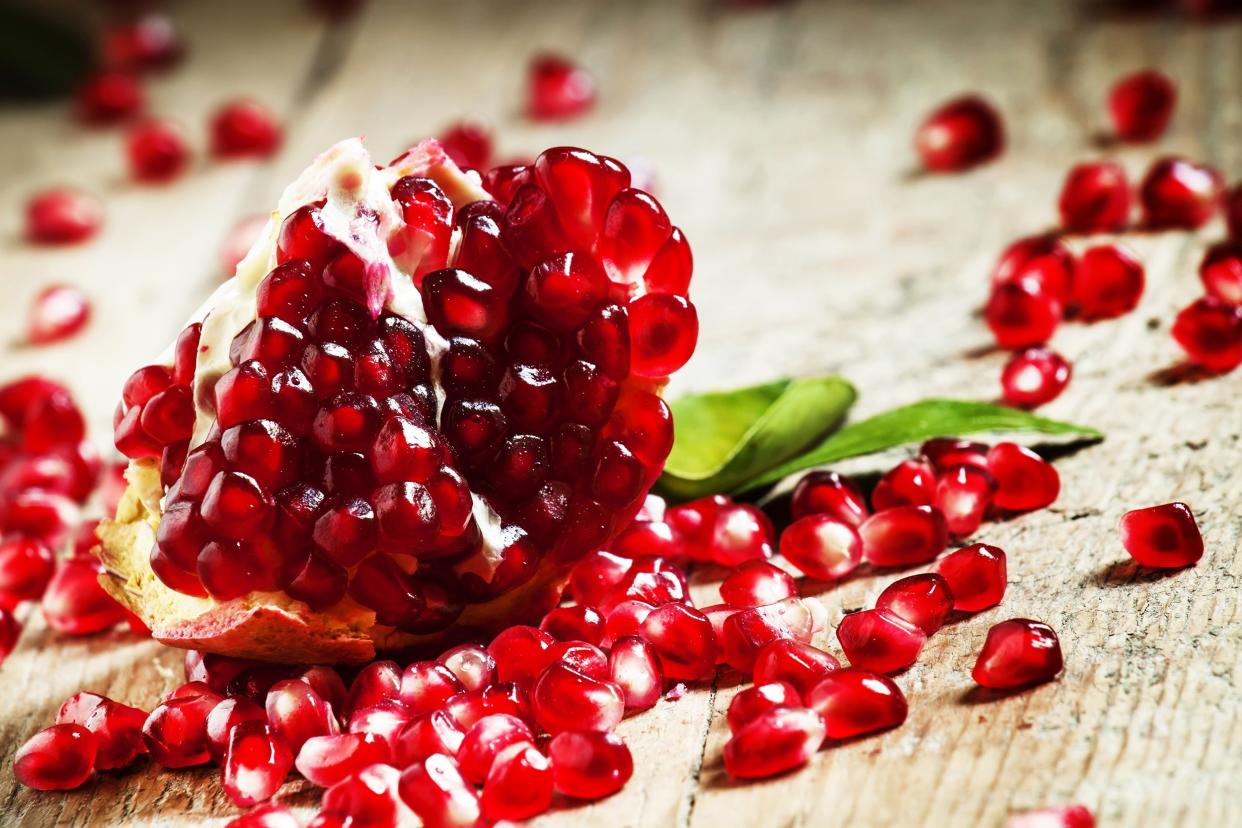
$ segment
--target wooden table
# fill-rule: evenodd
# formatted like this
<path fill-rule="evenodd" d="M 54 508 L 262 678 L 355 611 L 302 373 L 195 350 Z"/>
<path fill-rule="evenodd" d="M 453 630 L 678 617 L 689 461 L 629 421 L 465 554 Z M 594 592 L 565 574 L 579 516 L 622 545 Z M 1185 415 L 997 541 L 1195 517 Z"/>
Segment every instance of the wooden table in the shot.
<path fill-rule="evenodd" d="M 31 295 L 53 280 L 81 284 L 96 303 L 91 328 L 73 342 L 40 350 L 5 344 L 4 377 L 36 370 L 65 378 L 81 397 L 102 445 L 122 378 L 159 351 L 221 275 L 216 251 L 236 218 L 269 209 L 282 187 L 319 150 L 345 135 L 364 134 L 378 159 L 466 114 L 494 123 L 502 155 L 531 155 L 547 145 L 575 144 L 654 165 L 661 199 L 694 244 L 701 345 L 676 387 L 710 389 L 797 372 L 843 372 L 860 387 L 859 416 L 930 395 L 993 398 L 1004 355 L 993 351 L 977 313 L 991 264 L 1006 241 L 1051 225 L 1061 176 L 1071 163 L 1102 154 L 1091 137 L 1104 127 L 1103 95 L 1119 73 L 1152 64 L 1176 77 L 1182 95 L 1172 131 L 1157 145 L 1111 152 L 1137 177 L 1156 153 L 1181 152 L 1242 176 L 1242 27 L 1236 18 L 1207 25 L 1167 14 L 1125 17 L 1099 3 L 799 2 L 749 9 L 700 0 L 692 3 L 374 3 L 350 23 L 331 27 L 296 3 L 181 3 L 173 11 L 193 50 L 183 69 L 151 83 L 152 109 L 187 122 L 201 141 L 206 113 L 227 97 L 247 93 L 276 108 L 288 128 L 285 148 L 270 164 L 202 162 L 171 188 L 137 188 L 125 179 L 117 133 L 81 130 L 58 104 L 0 117 L 0 267 L 6 286 L 0 341 L 15 342 Z M 1004 604 L 933 636 L 918 665 L 897 679 L 911 701 L 911 719 L 897 731 L 822 751 L 808 770 L 761 784 L 733 785 L 721 771 L 725 708 L 736 682 L 697 688 L 621 725 L 637 759 L 634 781 L 610 801 L 552 812 L 537 825 L 1000 825 L 1011 812 L 1073 800 L 1091 806 L 1104 826 L 1235 824 L 1242 799 L 1242 620 L 1239 607 L 1242 442 L 1236 406 L 1242 375 L 1168 385 L 1162 372 L 1180 358 L 1168 331 L 1174 313 L 1201 292 L 1194 272 L 1202 247 L 1223 231 L 1216 224 L 1201 233 L 1128 238 L 1147 263 L 1148 289 L 1137 312 L 1108 323 L 1063 326 L 1054 345 L 1075 363 L 1074 383 L 1046 412 L 1102 428 L 1106 442 L 1058 461 L 1065 485 L 1055 508 L 982 530 L 981 538 L 1009 550 L 1010 584 Z M 56 636 L 32 615 L 22 643 L 0 672 L 0 822 L 15 825 L 219 824 L 235 812 L 208 769 L 166 774 L 144 764 L 62 796 L 18 788 L 7 768 L 19 743 L 50 720 L 63 697 L 84 686 L 144 707 L 181 680 L 180 653 L 118 631 L 75 641 Z M 1005 112 L 1010 143 L 1002 160 L 969 175 L 929 178 L 912 175 L 911 132 L 925 110 L 962 90 L 984 90 Z M 1013 615 L 1040 618 L 1060 631 L 1068 667 L 1058 682 L 990 703 L 973 702 L 968 670 L 990 624 Z M 1124 509 L 1179 499 L 1193 505 L 1209 550 L 1197 568 L 1163 575 L 1137 572 L 1119 546 L 1114 525 Z M 602 95 L 595 113 L 566 125 L 531 125 L 517 113 L 524 62 L 540 46 L 574 54 L 597 74 Z M 28 192 L 62 180 L 88 186 L 106 199 L 108 224 L 98 239 L 76 249 L 38 250 L 20 242 L 20 210 Z M 872 601 L 886 579 L 864 576 L 820 595 L 833 617 Z M 876 469 L 893 458 L 872 458 L 844 470 Z M 293 802 L 317 801 L 292 782 Z"/>

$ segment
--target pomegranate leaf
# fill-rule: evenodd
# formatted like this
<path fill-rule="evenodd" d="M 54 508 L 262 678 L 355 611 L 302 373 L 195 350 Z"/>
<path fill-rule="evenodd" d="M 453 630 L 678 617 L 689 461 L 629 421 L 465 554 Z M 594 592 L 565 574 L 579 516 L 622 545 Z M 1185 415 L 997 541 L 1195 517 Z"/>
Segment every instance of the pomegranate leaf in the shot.
<path fill-rule="evenodd" d="M 840 429 L 809 450 L 725 490 L 736 494 L 770 486 L 797 472 L 845 459 L 874 453 L 940 436 L 954 436 L 990 432 L 1027 432 L 1075 437 L 1089 441 L 1103 440 L 1103 433 L 1089 427 L 1047 418 L 1025 411 L 985 402 L 947 399 L 929 399 L 888 411 Z"/>
<path fill-rule="evenodd" d="M 675 442 L 658 485 L 662 492 L 675 499 L 691 499 L 715 492 L 738 490 L 770 469 L 795 458 L 825 438 L 839 424 L 857 396 L 853 386 L 838 376 L 788 378 L 735 390 L 684 396 L 671 404 L 675 426 Z"/>

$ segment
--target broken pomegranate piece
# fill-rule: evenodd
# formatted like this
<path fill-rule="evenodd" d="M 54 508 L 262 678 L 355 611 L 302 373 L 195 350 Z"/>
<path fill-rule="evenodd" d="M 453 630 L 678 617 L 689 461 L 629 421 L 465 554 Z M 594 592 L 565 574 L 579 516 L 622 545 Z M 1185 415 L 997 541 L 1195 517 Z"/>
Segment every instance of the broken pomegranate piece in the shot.
<path fill-rule="evenodd" d="M 698 331 L 693 307 L 683 295 L 652 292 L 671 266 L 688 280 L 690 258 L 663 259 L 664 245 L 685 243 L 650 196 L 628 188 L 629 173 L 614 160 L 571 148 L 554 148 L 514 174 L 506 208 L 428 140 L 385 167 L 375 168 L 359 141 L 350 139 L 325 152 L 287 191 L 260 239 L 161 361 L 136 371 L 125 385 L 115 430 L 116 446 L 131 459 L 127 497 L 100 529 L 110 591 L 148 623 L 159 641 L 235 656 L 302 662 L 366 661 L 381 650 L 437 643 L 454 625 L 488 630 L 538 618 L 552 606 L 569 565 L 628 527 L 661 470 L 673 438 L 670 410 L 655 392 L 691 353 Z M 712 540 L 720 558 L 743 560 L 770 554 L 770 524 L 751 506 L 731 506 Z M 644 590 L 664 577 L 641 569 L 621 590 Z"/>
<path fill-rule="evenodd" d="M 1204 543 L 1193 514 L 1185 503 L 1175 502 L 1126 512 L 1120 520 L 1119 528 L 1122 545 L 1135 561 L 1144 566 L 1159 568 L 1179 568 L 1195 564 L 1203 555 Z"/>
<path fill-rule="evenodd" d="M 1026 619 L 1011 619 L 997 624 L 990 629 L 972 672 L 973 679 L 981 686 L 993 689 L 1009 689 L 1047 681 L 1053 678 L 1062 670 L 1063 662 L 1059 639 L 1048 624 Z"/>

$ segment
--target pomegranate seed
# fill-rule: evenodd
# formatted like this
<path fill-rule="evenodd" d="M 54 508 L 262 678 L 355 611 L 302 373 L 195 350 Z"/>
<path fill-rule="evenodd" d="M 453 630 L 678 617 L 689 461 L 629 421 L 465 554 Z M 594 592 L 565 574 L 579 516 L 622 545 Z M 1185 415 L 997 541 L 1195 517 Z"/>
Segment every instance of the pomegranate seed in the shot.
<path fill-rule="evenodd" d="M 1203 556 L 1204 544 L 1193 514 L 1185 503 L 1176 502 L 1129 511 L 1122 516 L 1119 526 L 1122 545 L 1136 562 L 1144 566 L 1159 568 L 1179 568 L 1195 564 Z"/>
<path fill-rule="evenodd" d="M 993 288 L 1012 282 L 1030 280 L 1035 282 L 1045 293 L 1063 304 L 1070 298 L 1075 268 L 1074 256 L 1062 240 L 1050 234 L 1020 238 L 1004 250 L 993 271 L 991 282 Z"/>
<path fill-rule="evenodd" d="M 984 309 L 984 318 L 999 347 L 1011 350 L 1042 344 L 1049 340 L 1061 321 L 1063 314 L 1063 304 L 1035 279 L 1025 276 L 1016 280 L 994 286 L 990 297 Z"/>
<path fill-rule="evenodd" d="M 1005 365 L 1001 375 L 1002 399 L 1007 405 L 1030 409 L 1038 407 L 1057 398 L 1069 382 L 1072 371 L 1070 363 L 1058 353 L 1045 347 L 1033 347 L 1014 354 Z"/>
<path fill-rule="evenodd" d="M 301 828 L 301 823 L 293 811 L 283 805 L 269 802 L 252 809 L 246 813 L 233 819 L 226 824 L 224 828 Z M 330 828 L 326 823 L 321 824 L 320 820 L 331 817 L 321 817 L 314 822 L 316 828 Z"/>
<path fill-rule="evenodd" d="M 1048 681 L 1057 675 L 1064 667 L 1059 641 L 1054 631 L 1045 623 L 1024 619 L 1011 619 L 997 624 L 990 629 L 972 672 L 972 679 L 981 686 L 993 689 L 1008 689 Z"/>
<path fill-rule="evenodd" d="M 40 540 L 21 536 L 13 536 L 0 541 L 0 606 L 11 611 L 24 601 L 36 601 L 42 597 L 56 568 L 54 555 L 48 546 Z"/>
<path fill-rule="evenodd" d="M 194 650 L 187 650 L 184 659 L 184 673 L 187 682 L 197 682 L 207 684 L 212 691 L 222 694 L 231 682 L 244 670 L 255 665 L 250 661 Z"/>
<path fill-rule="evenodd" d="M 960 611 L 973 613 L 995 606 L 1001 602 L 1006 588 L 1006 556 L 1003 550 L 986 544 L 978 543 L 954 551 L 938 562 L 937 571 L 947 581 L 953 600 L 953 608 Z"/>
<path fill-rule="evenodd" d="M 167 69 L 179 61 L 184 51 L 184 44 L 169 18 L 159 14 L 146 14 L 134 20 L 108 27 L 102 34 L 101 49 L 105 64 L 114 68 L 129 71 L 156 70 Z"/>
<path fill-rule="evenodd" d="M 62 560 L 42 596 L 42 612 L 49 626 L 60 632 L 72 635 L 84 635 L 110 628 L 124 619 L 123 609 L 99 586 L 98 577 L 103 570 L 97 559 L 76 557 Z"/>
<path fill-rule="evenodd" d="M 1164 74 L 1154 70 L 1143 70 L 1125 76 L 1116 82 L 1109 94 L 1108 105 L 1114 131 L 1118 138 L 1127 141 L 1142 142 L 1153 141 L 1163 134 L 1172 116 L 1177 96 L 1174 82 Z"/>
<path fill-rule="evenodd" d="M 531 706 L 525 689 L 514 683 L 501 683 L 484 689 L 460 693 L 447 701 L 444 708 L 461 728 L 468 729 L 485 716 L 503 713 L 512 715 L 528 722 L 534 721 Z"/>
<path fill-rule="evenodd" d="M 918 627 L 929 636 L 941 628 L 954 607 L 954 597 L 948 582 L 942 575 L 933 572 L 916 574 L 894 581 L 883 590 L 876 600 L 876 609 L 886 611 Z"/>
<path fill-rule="evenodd" d="M 687 601 L 688 589 L 685 573 L 670 562 L 657 558 L 643 558 L 636 561 L 609 595 L 603 601 L 604 608 L 609 608 L 624 600 L 639 600 L 654 606 L 671 602 Z"/>
<path fill-rule="evenodd" d="M 83 726 L 94 735 L 97 748 L 93 765 L 97 770 L 108 770 L 127 767 L 141 754 L 147 752 L 142 737 L 142 731 L 147 715 L 144 711 L 118 703 L 104 697 L 84 691 L 74 695 L 62 705 L 56 719 L 56 725 L 71 724 Z"/>
<path fill-rule="evenodd" d="M 231 732 L 223 766 L 223 787 L 235 804 L 241 807 L 248 807 L 271 798 L 284 782 L 294 762 L 294 756 L 285 740 L 267 725 L 255 722 L 237 724 Z"/>
<path fill-rule="evenodd" d="M 339 732 L 339 725 L 330 705 L 324 701 L 310 685 L 300 680 L 290 679 L 276 682 L 266 696 L 266 710 L 268 719 L 275 732 L 284 738 L 295 755 L 300 751 L 306 740 L 314 736 L 331 735 Z"/>
<path fill-rule="evenodd" d="M 851 665 L 856 668 L 884 673 L 896 672 L 910 667 L 917 659 L 927 637 L 924 631 L 891 612 L 881 609 L 872 609 L 849 614 L 842 620 L 837 630 L 837 637 Z"/>
<path fill-rule="evenodd" d="M 365 825 L 401 825 L 413 821 L 413 816 L 399 792 L 402 775 L 397 769 L 385 764 L 376 764 L 366 768 L 338 783 L 326 791 L 321 801 L 320 813 L 341 818 L 336 824 L 337 828 Z"/>
<path fill-rule="evenodd" d="M 572 641 L 568 642 L 556 642 L 548 651 L 549 663 L 561 663 L 589 677 L 599 680 L 609 680 L 610 676 L 608 656 L 599 648 L 584 642 Z"/>
<path fill-rule="evenodd" d="M 773 553 L 772 546 L 773 530 L 771 522 L 759 508 L 749 504 L 728 504 L 716 515 L 709 545 L 710 560 L 725 566 L 734 567 L 747 560 L 770 558 Z"/>
<path fill-rule="evenodd" d="M 1120 244 L 1106 244 L 1090 248 L 1082 254 L 1077 266 L 1071 301 L 1080 316 L 1089 321 L 1119 316 L 1129 312 L 1137 306 L 1144 290 L 1144 266 L 1130 249 Z"/>
<path fill-rule="evenodd" d="M 1010 442 L 1002 442 L 992 447 L 987 454 L 988 470 L 996 482 L 996 489 L 992 497 L 992 504 L 998 508 L 1014 512 L 1027 511 L 1044 508 L 1055 501 L 1060 491 L 1060 478 L 1055 468 L 1029 449 Z"/>
<path fill-rule="evenodd" d="M 1214 245 L 1207 250 L 1200 265 L 1199 274 L 1207 294 L 1228 304 L 1237 305 L 1242 303 L 1242 243 L 1234 242 L 1227 242 Z"/>
<path fill-rule="evenodd" d="M 498 754 L 482 788 L 481 801 L 483 815 L 490 820 L 524 820 L 545 812 L 550 807 L 553 794 L 553 773 L 550 761 L 531 744 L 515 744 L 506 748 Z"/>
<path fill-rule="evenodd" d="M 827 581 L 838 580 L 856 568 L 861 561 L 863 553 L 863 545 L 858 533 L 852 526 L 826 514 L 811 514 L 797 520 L 782 533 L 780 540 L 780 551 L 787 561 L 800 571 L 811 577 Z"/>
<path fill-rule="evenodd" d="M 809 643 L 815 630 L 815 611 L 822 608 L 815 599 L 790 598 L 769 606 L 740 610 L 724 619 L 719 644 L 729 665 L 746 672 L 751 672 L 759 651 L 771 641 L 784 638 Z"/>
<path fill-rule="evenodd" d="M 94 196 L 76 189 L 64 187 L 46 190 L 32 196 L 26 207 L 26 238 L 33 242 L 43 244 L 69 244 L 83 241 L 95 235 L 103 222 L 103 211 L 101 203 Z"/>
<path fill-rule="evenodd" d="M 616 734 L 590 731 L 566 731 L 556 735 L 548 745 L 548 754 L 552 764 L 555 791 L 565 796 L 586 800 L 602 799 L 620 791 L 633 774 L 633 764 L 631 754 L 624 742 Z"/>
<path fill-rule="evenodd" d="M 663 684 L 663 675 L 656 651 L 645 639 L 628 634 L 613 641 L 609 658 L 611 681 L 621 688 L 625 701 L 626 710 L 643 710 L 654 706 L 660 698 Z"/>
<path fill-rule="evenodd" d="M 825 737 L 825 725 L 819 714 L 808 709 L 777 707 L 760 714 L 732 736 L 724 750 L 724 762 L 727 773 L 734 778 L 763 778 L 796 768 L 806 763 L 820 747 Z"/>
<path fill-rule="evenodd" d="M 94 125 L 114 124 L 138 113 L 145 105 L 145 93 L 138 79 L 126 72 L 117 70 L 103 70 L 88 77 L 78 88 L 76 94 L 77 115 L 84 122 Z"/>
<path fill-rule="evenodd" d="M 667 377 L 682 367 L 693 353 L 697 342 L 699 325 L 695 307 L 686 298 L 672 294 L 647 294 L 631 302 L 627 307 L 631 330 L 631 370 L 638 376 L 656 378 Z"/>
<path fill-rule="evenodd" d="M 796 520 L 811 514 L 826 514 L 857 528 L 870 514 L 862 494 L 851 480 L 835 472 L 829 471 L 812 471 L 801 478 L 793 491 L 791 499 L 791 517 Z"/>
<path fill-rule="evenodd" d="M 757 682 L 753 685 L 740 691 L 731 699 L 726 716 L 730 730 L 735 734 L 763 713 L 776 708 L 799 708 L 803 704 L 800 692 L 787 682 L 778 680 L 764 683 Z"/>
<path fill-rule="evenodd" d="M 717 653 L 716 637 L 710 621 L 699 611 L 677 603 L 667 603 L 651 611 L 642 623 L 640 635 L 651 644 L 658 657 L 664 677 L 673 680 L 693 680 L 707 677 L 714 672 Z"/>
<path fill-rule="evenodd" d="M 1180 311 L 1172 327 L 1172 335 L 1191 363 L 1215 373 L 1224 373 L 1232 370 L 1242 363 L 1242 306 L 1230 305 L 1210 295 L 1200 299 Z"/>
<path fill-rule="evenodd" d="M 233 696 L 224 699 L 214 706 L 206 717 L 205 726 L 208 748 L 213 760 L 221 764 L 227 751 L 231 734 L 235 726 L 247 722 L 267 723 L 266 712 L 257 703 L 244 696 Z"/>
<path fill-rule="evenodd" d="M 1043 808 L 1013 816 L 1006 823 L 1005 828 L 1095 828 L 1096 820 L 1090 810 L 1081 805 L 1067 805 Z"/>
<path fill-rule="evenodd" d="M 943 473 L 937 484 L 935 507 L 944 517 L 949 533 L 955 537 L 968 537 L 977 530 L 991 501 L 991 497 L 995 487 L 995 482 L 986 470 L 974 466 L 962 465 L 950 468 Z"/>
<path fill-rule="evenodd" d="M 531 700 L 535 719 L 543 730 L 554 734 L 569 730 L 584 729 L 604 731 L 612 730 L 624 715 L 624 699 L 620 688 L 611 682 L 593 679 L 558 662 L 545 669 L 532 690 Z"/>
<path fill-rule="evenodd" d="M 451 126 L 440 135 L 439 141 L 444 150 L 457 165 L 464 169 L 474 169 L 482 171 L 491 166 L 493 149 L 491 132 L 484 124 L 468 121 L 462 121 Z"/>
<path fill-rule="evenodd" d="M 633 560 L 612 554 L 603 550 L 598 550 L 585 556 L 576 563 L 570 573 L 567 588 L 569 595 L 580 604 L 598 606 L 610 595 L 621 582 L 633 564 Z"/>
<path fill-rule="evenodd" d="M 1062 226 L 1067 232 L 1081 233 L 1120 232 L 1127 227 L 1134 197 L 1122 165 L 1112 162 L 1091 162 L 1077 165 L 1069 171 L 1060 194 L 1059 205 Z"/>
<path fill-rule="evenodd" d="M 915 145 L 925 169 L 935 172 L 955 172 L 965 170 L 991 160 L 1000 154 L 1004 145 L 1004 128 L 999 114 L 989 102 L 976 95 L 966 95 L 949 101 L 928 115 L 916 132 Z"/>
<path fill-rule="evenodd" d="M 787 639 L 778 639 L 765 645 L 756 656 L 753 673 L 755 684 L 764 684 L 777 681 L 783 681 L 793 686 L 803 696 L 823 677 L 840 666 L 836 658 L 810 645 Z"/>
<path fill-rule="evenodd" d="M 576 605 L 556 608 L 545 615 L 540 624 L 540 629 L 559 641 L 583 641 L 597 646 L 604 639 L 604 619 L 597 609 L 589 606 Z"/>
<path fill-rule="evenodd" d="M 534 627 L 517 625 L 508 628 L 497 635 L 488 648 L 496 663 L 497 679 L 502 682 L 512 682 L 524 687 L 530 687 L 550 662 L 547 652 L 555 641 L 550 635 Z"/>
<path fill-rule="evenodd" d="M 88 298 L 76 287 L 69 285 L 55 285 L 44 289 L 37 294 L 28 316 L 26 336 L 28 342 L 38 345 L 47 344 L 70 338 L 81 330 L 89 320 L 91 308 Z"/>
<path fill-rule="evenodd" d="M 934 496 L 936 477 L 935 471 L 927 460 L 913 459 L 902 462 L 882 476 L 872 494 L 872 507 L 876 512 L 898 506 L 915 505 L 931 505 Z"/>
<path fill-rule="evenodd" d="M 220 107 L 213 115 L 209 126 L 212 152 L 217 158 L 264 157 L 272 155 L 279 147 L 283 138 L 281 127 L 269 110 L 257 102 L 248 100 L 234 100 Z"/>
<path fill-rule="evenodd" d="M 466 782 L 451 758 L 442 754 L 436 754 L 409 767 L 401 774 L 399 786 L 400 797 L 428 828 L 466 827 L 476 825 L 481 815 L 479 799 L 472 785 Z"/>
<path fill-rule="evenodd" d="M 338 711 L 344 715 L 348 701 L 348 692 L 342 679 L 338 672 L 331 667 L 320 665 L 305 669 L 298 677 L 303 681 L 309 684 L 323 700 L 330 704 L 334 712 Z"/>
<path fill-rule="evenodd" d="M 350 686 L 349 695 L 343 713 L 372 706 L 386 700 L 399 699 L 402 686 L 402 674 L 397 664 L 391 661 L 375 661 L 365 666 L 356 676 Z"/>
<path fill-rule="evenodd" d="M 398 701 L 388 700 L 369 707 L 356 710 L 351 713 L 345 732 L 371 734 L 384 742 L 391 753 L 395 753 L 398 739 L 401 733 L 408 725 L 412 717 L 410 711 Z M 333 717 L 329 722 L 326 735 L 334 735 L 339 731 Z"/>
<path fill-rule="evenodd" d="M 682 555 L 682 540 L 672 525 L 662 520 L 658 521 L 635 520 L 617 536 L 611 545 L 611 553 L 622 557 L 633 558 L 651 556 L 676 557 Z"/>
<path fill-rule="evenodd" d="M 397 738 L 394 753 L 398 765 L 404 767 L 425 759 L 433 754 L 438 753 L 455 756 L 460 747 L 465 735 L 452 716 L 443 710 L 436 710 L 413 719 L 402 729 Z"/>
<path fill-rule="evenodd" d="M 167 120 L 151 119 L 138 124 L 131 128 L 126 135 L 126 149 L 131 177 L 138 182 L 167 182 L 180 176 L 187 166 L 189 159 L 189 149 L 185 131 L 177 124 Z"/>
<path fill-rule="evenodd" d="M 859 529 L 863 558 L 877 566 L 903 566 L 933 560 L 948 544 L 948 529 L 944 516 L 932 506 L 902 506 L 880 512 L 867 519 Z"/>
<path fill-rule="evenodd" d="M 1214 169 L 1182 158 L 1166 157 L 1153 162 L 1140 185 L 1139 194 L 1147 227 L 1155 229 L 1195 229 L 1207 223 L 1220 209 L 1224 186 L 1223 177 Z"/>
<path fill-rule="evenodd" d="M 92 773 L 96 754 L 96 738 L 89 730 L 77 724 L 57 724 L 35 734 L 18 749 L 14 758 L 14 775 L 23 785 L 38 790 L 69 790 L 81 786 Z"/>
<path fill-rule="evenodd" d="M 608 611 L 605 629 L 605 644 L 615 641 L 624 636 L 640 634 L 642 624 L 654 608 L 652 604 L 637 600 L 629 600 L 618 603 Z"/>
<path fill-rule="evenodd" d="M 220 697 L 201 684 L 204 694 L 195 693 L 193 686 L 187 685 L 184 695 L 170 697 L 152 709 L 143 726 L 143 737 L 152 759 L 167 768 L 180 768 L 206 763 L 210 759 L 206 722 L 211 710 L 220 702 Z"/>
<path fill-rule="evenodd" d="M 550 54 L 535 56 L 529 67 L 527 81 L 527 115 L 538 120 L 568 119 L 581 114 L 593 106 L 596 95 L 595 80 L 589 72 L 564 57 Z"/>
<path fill-rule="evenodd" d="M 464 690 L 475 690 L 491 685 L 495 680 L 495 660 L 484 647 L 474 644 L 464 644 L 446 651 L 438 660 L 456 677 Z"/>
<path fill-rule="evenodd" d="M 505 748 L 515 744 L 533 742 L 534 736 L 525 722 L 514 716 L 506 714 L 493 714 L 482 718 L 467 731 L 456 755 L 459 770 L 464 778 L 479 786 L 486 780 L 496 758 Z"/>
<path fill-rule="evenodd" d="M 742 563 L 725 578 L 720 587 L 721 598 L 728 604 L 741 607 L 756 607 L 775 603 L 783 599 L 797 596 L 797 587 L 793 577 L 779 568 L 765 561 L 753 560 Z"/>
<path fill-rule="evenodd" d="M 822 717 L 827 738 L 845 739 L 899 726 L 907 717 L 908 708 L 906 699 L 896 684 L 887 676 L 874 672 L 853 668 L 833 671 L 806 693 L 807 705 Z"/>

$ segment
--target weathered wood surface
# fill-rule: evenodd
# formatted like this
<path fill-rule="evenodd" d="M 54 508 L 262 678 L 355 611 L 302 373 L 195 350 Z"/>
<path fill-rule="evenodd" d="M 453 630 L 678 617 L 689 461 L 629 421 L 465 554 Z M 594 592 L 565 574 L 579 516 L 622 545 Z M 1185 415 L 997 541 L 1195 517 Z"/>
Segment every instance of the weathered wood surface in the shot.
<path fill-rule="evenodd" d="M 933 394 L 990 398 L 1002 363 L 976 314 L 991 262 L 1005 241 L 1051 224 L 1060 177 L 1069 164 L 1096 155 L 1106 87 L 1122 71 L 1155 64 L 1178 78 L 1182 95 L 1173 129 L 1158 146 L 1115 153 L 1136 176 L 1156 152 L 1185 152 L 1242 176 L 1242 25 L 1236 19 L 1207 25 L 1162 15 L 1126 18 L 1098 6 L 1072 3 L 795 3 L 745 10 L 702 0 L 691 3 L 373 3 L 355 21 L 331 30 L 293 3 L 182 3 L 173 9 L 193 48 L 185 68 L 152 84 L 153 108 L 199 128 L 212 105 L 235 93 L 253 94 L 285 115 L 287 147 L 270 165 L 206 163 L 168 189 L 139 189 L 124 181 L 116 133 L 81 131 L 58 105 L 0 116 L 0 267 L 6 286 L 0 341 L 16 341 L 30 296 L 54 279 L 82 284 L 95 299 L 95 322 L 73 343 L 37 350 L 5 345 L 3 375 L 39 369 L 66 378 L 83 399 L 102 443 L 120 382 L 132 367 L 155 354 L 218 279 L 217 246 L 236 217 L 268 209 L 286 181 L 320 149 L 347 134 L 364 134 L 379 158 L 467 113 L 494 122 L 503 154 L 531 154 L 551 144 L 578 144 L 656 166 L 661 198 L 694 243 L 702 341 L 678 388 L 718 387 L 792 372 L 841 371 L 861 388 L 858 416 Z M 1148 267 L 1148 289 L 1139 310 L 1124 319 L 1058 331 L 1055 346 L 1075 362 L 1074 382 L 1046 413 L 1098 426 L 1106 442 L 1058 461 L 1065 487 L 1054 509 L 984 529 L 980 537 L 1009 550 L 1010 587 L 1004 604 L 934 636 L 917 665 L 897 680 L 912 701 L 910 721 L 892 734 L 825 749 L 804 772 L 761 784 L 731 785 L 721 769 L 725 709 L 735 681 L 699 689 L 622 724 L 636 757 L 635 779 L 620 795 L 597 805 L 561 809 L 537 821 L 541 825 L 1000 825 L 1012 811 L 1071 800 L 1088 804 L 1106 825 L 1230 825 L 1242 800 L 1242 622 L 1239 604 L 1242 445 L 1236 406 L 1240 376 L 1168 384 L 1161 371 L 1179 360 L 1168 330 L 1173 313 L 1199 293 L 1194 266 L 1217 225 L 1201 233 L 1132 238 Z M 17 744 L 52 718 L 61 699 L 84 686 L 145 707 L 180 680 L 180 653 L 118 633 L 67 642 L 32 617 L 23 641 L 0 674 L 0 822 L 22 826 L 219 824 L 235 812 L 208 770 L 163 774 L 144 765 L 63 796 L 21 790 L 7 769 Z M 987 91 L 1005 112 L 1011 141 L 1002 161 L 965 177 L 923 178 L 911 174 L 910 135 L 920 116 L 937 101 L 966 88 Z M 1068 666 L 1057 683 L 985 703 L 970 695 L 969 668 L 990 624 L 1014 615 L 1044 619 L 1060 632 Z M 1126 508 L 1176 499 L 1193 504 L 1209 550 L 1199 567 L 1162 576 L 1136 572 L 1116 542 L 1115 521 Z M 516 111 L 522 67 L 538 46 L 574 53 L 597 73 L 603 94 L 593 115 L 559 127 L 526 123 Z M 29 190 L 61 179 L 96 188 L 107 200 L 108 226 L 99 239 L 72 250 L 34 250 L 19 241 L 20 206 Z M 889 577 L 864 574 L 820 595 L 834 618 L 873 599 Z"/>

